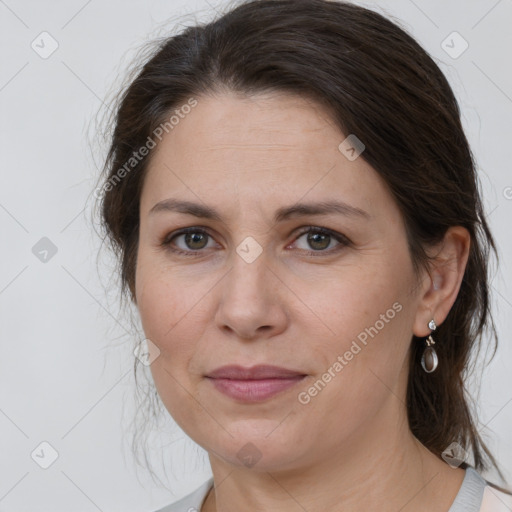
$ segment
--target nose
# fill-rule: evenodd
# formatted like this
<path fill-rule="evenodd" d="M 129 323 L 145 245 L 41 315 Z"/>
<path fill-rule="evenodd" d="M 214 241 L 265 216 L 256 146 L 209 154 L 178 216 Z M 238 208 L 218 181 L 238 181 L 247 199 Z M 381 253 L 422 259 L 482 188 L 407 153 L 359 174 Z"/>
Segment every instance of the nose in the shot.
<path fill-rule="evenodd" d="M 226 333 L 245 340 L 253 340 L 261 338 L 270 338 L 281 333 L 286 329 L 288 318 L 285 300 L 285 286 L 273 270 L 269 267 L 263 253 L 255 261 L 248 263 L 234 253 L 234 263 L 232 268 L 222 280 L 220 297 L 215 317 L 216 326 Z"/>

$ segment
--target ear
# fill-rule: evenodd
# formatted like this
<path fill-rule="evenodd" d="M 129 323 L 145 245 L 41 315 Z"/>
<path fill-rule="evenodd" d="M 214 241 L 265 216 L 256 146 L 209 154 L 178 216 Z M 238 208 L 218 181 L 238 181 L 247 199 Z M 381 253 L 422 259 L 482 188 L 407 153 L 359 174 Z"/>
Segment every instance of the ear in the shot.
<path fill-rule="evenodd" d="M 425 285 L 422 290 L 413 327 L 414 334 L 418 337 L 424 337 L 429 335 L 431 331 L 428 326 L 429 321 L 433 319 L 437 325 L 441 324 L 446 318 L 457 297 L 464 274 L 469 254 L 471 237 L 467 229 L 460 226 L 453 226 L 448 229 L 442 242 L 429 252 L 433 258 L 430 263 L 429 271 L 425 277 Z"/>

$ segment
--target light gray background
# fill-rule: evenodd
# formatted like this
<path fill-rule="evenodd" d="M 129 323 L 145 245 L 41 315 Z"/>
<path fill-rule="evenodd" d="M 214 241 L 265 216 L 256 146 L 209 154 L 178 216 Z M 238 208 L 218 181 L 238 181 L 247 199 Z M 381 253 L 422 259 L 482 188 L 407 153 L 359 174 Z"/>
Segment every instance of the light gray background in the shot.
<path fill-rule="evenodd" d="M 175 27 L 178 16 L 193 12 L 202 20 L 226 3 L 194 1 L 98 1 L 0 0 L 0 87 L 1 157 L 0 222 L 2 238 L 0 259 L 0 511 L 151 511 L 191 491 L 210 475 L 203 452 L 167 420 L 151 443 L 155 450 L 149 454 L 159 476 L 175 490 L 175 495 L 155 484 L 144 469 L 137 470 L 130 452 L 130 420 L 134 411 L 132 366 L 134 341 L 129 324 L 116 307 L 116 289 L 104 293 L 112 262 L 104 257 L 96 268 L 96 256 L 100 243 L 89 221 L 91 204 L 88 199 L 97 178 L 102 148 L 91 141 L 96 113 L 118 84 L 140 44 Z M 463 111 L 464 124 L 478 162 L 488 216 L 502 255 L 501 269 L 493 281 L 493 308 L 502 345 L 493 361 L 483 372 L 479 406 L 483 432 L 512 482 L 512 348 L 511 235 L 512 200 L 511 149 L 512 79 L 510 54 L 512 49 L 512 1 L 400 0 L 362 3 L 398 18 L 438 62 L 455 89 Z M 440 45 L 452 31 L 458 31 L 470 46 L 457 60 L 449 56 Z M 41 58 L 30 46 L 43 30 L 49 32 L 60 46 L 48 59 Z M 42 469 L 30 455 L 45 440 L 58 452 L 58 459 L 47 469 Z M 59 251 L 45 263 L 36 258 L 31 249 L 43 237 L 48 237 Z M 50 452 L 44 448 L 38 452 L 43 459 Z M 190 15 L 183 22 L 193 23 Z"/>

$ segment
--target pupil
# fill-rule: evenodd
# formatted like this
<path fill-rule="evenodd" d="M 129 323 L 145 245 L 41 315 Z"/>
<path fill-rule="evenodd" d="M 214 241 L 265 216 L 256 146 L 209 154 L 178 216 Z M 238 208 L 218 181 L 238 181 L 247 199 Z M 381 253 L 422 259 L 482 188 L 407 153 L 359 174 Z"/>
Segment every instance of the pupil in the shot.
<path fill-rule="evenodd" d="M 207 244 L 205 243 L 206 239 L 205 235 L 201 233 L 188 233 L 187 235 L 186 233 L 185 241 L 187 245 L 188 246 L 193 249 L 200 249 L 202 248 Z"/>
<path fill-rule="evenodd" d="M 330 235 L 326 234 L 318 233 L 312 233 L 308 235 L 308 242 L 313 249 L 326 249 L 329 245 L 330 239 Z"/>

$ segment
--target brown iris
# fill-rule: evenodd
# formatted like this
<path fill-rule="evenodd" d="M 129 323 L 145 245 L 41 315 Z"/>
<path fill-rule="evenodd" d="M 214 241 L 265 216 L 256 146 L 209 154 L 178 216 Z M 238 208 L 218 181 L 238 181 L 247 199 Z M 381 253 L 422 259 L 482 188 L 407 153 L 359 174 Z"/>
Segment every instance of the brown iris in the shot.
<path fill-rule="evenodd" d="M 329 246 L 330 240 L 330 235 L 321 233 L 309 233 L 307 237 L 308 244 L 314 249 L 318 250 L 325 249 Z"/>
<path fill-rule="evenodd" d="M 196 250 L 204 248 L 207 244 L 207 239 L 208 235 L 204 233 L 197 232 L 195 233 L 189 233 L 185 234 L 185 242 L 187 246 L 191 249 Z"/>

